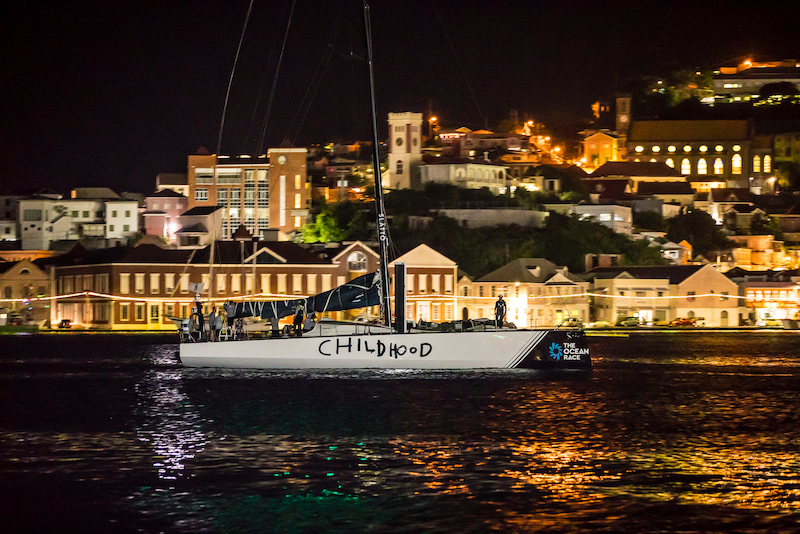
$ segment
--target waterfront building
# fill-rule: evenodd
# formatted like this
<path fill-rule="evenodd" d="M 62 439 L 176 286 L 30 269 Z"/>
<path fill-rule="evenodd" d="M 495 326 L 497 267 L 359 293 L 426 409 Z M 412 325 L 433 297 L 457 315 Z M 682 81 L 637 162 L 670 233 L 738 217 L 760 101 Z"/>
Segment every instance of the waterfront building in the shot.
<path fill-rule="evenodd" d="M 372 247 L 360 241 L 308 247 L 289 241 L 243 241 L 217 241 L 214 245 L 214 263 L 209 265 L 210 245 L 196 250 L 166 249 L 151 245 L 90 251 L 78 246 L 69 253 L 53 260 L 52 275 L 57 293 L 61 295 L 91 291 L 97 294 L 58 299 L 52 308 L 51 321 L 67 319 L 90 328 L 117 330 L 175 330 L 170 316 L 189 317 L 194 297 L 190 283 L 202 284 L 205 290 L 202 296 L 205 312 L 210 311 L 210 297 L 218 306 L 226 299 L 286 300 L 322 293 L 361 275 L 377 270 L 378 256 Z M 452 320 L 456 305 L 455 284 L 456 265 L 451 261 L 423 244 L 396 260 L 405 262 L 408 270 L 408 319 L 437 321 Z M 365 310 L 350 311 L 327 314 L 336 319 L 352 319 Z M 377 317 L 377 309 L 369 310 L 364 317 Z"/>
<path fill-rule="evenodd" d="M 520 327 L 551 327 L 559 325 L 566 318 L 576 318 L 583 322 L 589 321 L 589 299 L 587 295 L 589 284 L 579 277 L 568 272 L 567 267 L 561 267 L 543 258 L 519 258 L 488 274 L 474 281 L 464 275 L 458 282 L 458 303 L 461 319 L 493 318 L 494 304 L 502 294 L 507 303 L 507 320 Z"/>
<path fill-rule="evenodd" d="M 308 179 L 306 164 L 307 148 L 274 148 L 255 158 L 248 156 L 232 157 L 210 154 L 204 150 L 188 158 L 189 209 L 197 207 L 222 207 L 221 235 L 224 240 L 228 238 L 243 224 L 252 235 L 260 236 L 272 227 L 288 233 L 299 231 L 308 218 L 311 198 L 311 185 Z"/>
<path fill-rule="evenodd" d="M 35 301 L 27 300 L 36 297 L 50 296 L 50 283 L 48 273 L 27 258 L 19 261 L 9 262 L 0 262 L 0 286 L 1 290 L 0 297 L 0 309 L 21 313 L 27 321 L 43 321 L 49 318 L 49 311 L 50 303 L 46 301 Z"/>
<path fill-rule="evenodd" d="M 641 322 L 664 323 L 682 317 L 695 318 L 706 326 L 726 327 L 742 325 L 747 313 L 740 307 L 738 285 L 710 265 L 672 265 L 668 266 L 633 266 L 597 267 L 585 274 L 592 282 L 592 292 L 601 295 L 594 298 L 594 319 L 614 323 L 621 317 L 636 317 Z"/>
<path fill-rule="evenodd" d="M 437 252 L 427 245 L 422 244 L 396 259 L 390 265 L 390 273 L 395 263 L 405 263 L 407 268 L 406 285 L 406 318 L 416 321 L 422 320 L 436 322 L 450 321 L 454 320 L 457 301 L 456 293 L 457 265 L 454 261 Z M 390 290 L 394 293 L 394 282 Z"/>

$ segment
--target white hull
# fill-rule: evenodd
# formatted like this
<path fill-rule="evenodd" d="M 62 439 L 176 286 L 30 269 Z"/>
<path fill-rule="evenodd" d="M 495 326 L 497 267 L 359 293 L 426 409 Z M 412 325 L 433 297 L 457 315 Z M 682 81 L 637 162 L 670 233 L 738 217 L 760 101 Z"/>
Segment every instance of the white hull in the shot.
<path fill-rule="evenodd" d="M 299 338 L 267 339 L 204 343 L 181 343 L 180 356 L 183 365 L 191 367 L 252 368 L 267 369 L 498 369 L 509 368 L 588 369 L 590 365 L 588 345 L 583 331 L 569 330 L 500 330 L 479 332 L 439 333 L 327 335 L 310 335 Z"/>

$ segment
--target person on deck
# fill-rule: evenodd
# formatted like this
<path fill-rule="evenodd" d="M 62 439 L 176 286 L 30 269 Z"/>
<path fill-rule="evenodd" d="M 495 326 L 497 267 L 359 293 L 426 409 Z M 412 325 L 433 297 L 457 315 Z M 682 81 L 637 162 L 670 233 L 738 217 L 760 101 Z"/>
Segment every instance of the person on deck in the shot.
<path fill-rule="evenodd" d="M 302 337 L 302 329 L 304 314 L 304 310 L 302 305 L 297 305 L 293 321 L 293 334 L 297 337 Z"/>
<path fill-rule="evenodd" d="M 235 305 L 232 301 L 227 301 L 224 305 L 224 309 L 226 313 L 227 321 L 227 327 L 232 328 L 234 323 Z"/>
<path fill-rule="evenodd" d="M 499 295 L 499 297 L 495 304 L 495 318 L 497 327 L 501 327 L 505 323 L 507 308 L 506 303 L 503 299 L 503 295 Z"/>
<path fill-rule="evenodd" d="M 217 328 L 217 321 L 218 317 L 216 307 L 212 307 L 212 309 L 209 315 L 209 341 L 218 341 L 218 335 L 219 331 Z"/>
<path fill-rule="evenodd" d="M 202 303 L 196 300 L 196 306 L 195 311 L 198 328 L 198 341 L 203 341 L 204 337 L 205 327 L 205 321 L 202 309 Z"/>
<path fill-rule="evenodd" d="M 315 328 L 316 324 L 316 314 L 312 311 L 306 318 L 303 322 L 302 327 L 302 332 L 305 333 L 309 332 Z"/>

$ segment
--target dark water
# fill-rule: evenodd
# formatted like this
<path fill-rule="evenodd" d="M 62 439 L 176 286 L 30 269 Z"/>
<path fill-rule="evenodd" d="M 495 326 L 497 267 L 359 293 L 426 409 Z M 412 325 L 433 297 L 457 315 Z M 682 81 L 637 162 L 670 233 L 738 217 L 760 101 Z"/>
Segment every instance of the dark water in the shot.
<path fill-rule="evenodd" d="M 0 337 L 0 532 L 476 532 L 800 532 L 800 335 L 791 332 L 729 333 L 634 333 L 628 338 L 590 338 L 596 367 L 587 378 L 546 376 L 529 371 L 465 373 L 375 372 L 266 372 L 184 369 L 178 366 L 172 337 L 145 335 L 53 335 Z"/>

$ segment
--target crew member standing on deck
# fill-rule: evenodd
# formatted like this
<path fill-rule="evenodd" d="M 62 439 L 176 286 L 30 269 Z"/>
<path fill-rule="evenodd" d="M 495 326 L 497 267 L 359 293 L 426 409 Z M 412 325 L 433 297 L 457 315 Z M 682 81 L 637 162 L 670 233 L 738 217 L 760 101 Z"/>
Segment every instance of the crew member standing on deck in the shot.
<path fill-rule="evenodd" d="M 198 299 L 196 302 L 196 309 L 198 328 L 199 332 L 198 337 L 198 341 L 203 341 L 205 334 L 205 321 L 203 313 L 203 308 L 202 303 Z"/>
<path fill-rule="evenodd" d="M 501 327 L 505 323 L 507 307 L 502 295 L 499 295 L 499 297 L 495 304 L 495 318 L 497 327 Z"/>
<path fill-rule="evenodd" d="M 297 337 L 302 337 L 302 329 L 304 314 L 304 310 L 302 305 L 297 305 L 293 321 L 293 334 Z"/>

